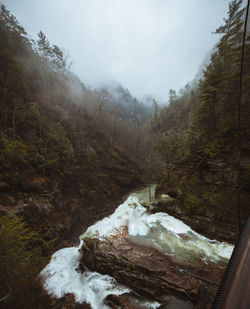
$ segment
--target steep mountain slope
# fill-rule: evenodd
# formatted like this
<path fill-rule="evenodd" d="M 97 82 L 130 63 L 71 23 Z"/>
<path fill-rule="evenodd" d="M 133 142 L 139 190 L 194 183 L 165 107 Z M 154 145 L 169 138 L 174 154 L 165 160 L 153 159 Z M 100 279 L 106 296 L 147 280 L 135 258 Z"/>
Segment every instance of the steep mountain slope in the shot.
<path fill-rule="evenodd" d="M 249 203 L 250 193 L 249 183 L 250 179 L 250 160 L 249 119 L 250 111 L 249 104 L 250 98 L 249 94 L 250 84 L 250 36 L 248 31 L 246 35 L 245 48 L 245 57 L 241 59 L 244 19 L 246 10 L 242 6 L 242 1 L 235 0 L 230 3 L 227 17 L 224 21 L 224 25 L 218 28 L 216 32 L 221 36 L 217 47 L 211 56 L 210 62 L 204 70 L 201 78 L 196 87 L 191 88 L 188 84 L 179 96 L 170 92 L 170 104 L 160 112 L 154 124 L 164 137 L 157 143 L 156 148 L 161 157 L 166 170 L 160 175 L 159 180 L 158 192 L 167 193 L 171 196 L 178 199 L 181 209 L 190 216 L 202 216 L 216 222 L 218 226 L 222 224 L 231 224 L 231 230 L 236 234 L 238 227 L 242 227 L 250 213 Z M 242 84 L 240 86 L 241 66 L 243 60 Z M 240 87 L 242 87 L 242 95 L 240 98 Z"/>
<path fill-rule="evenodd" d="M 0 241 L 5 244 L 0 251 L 1 262 L 1 282 L 7 283 L 1 288 L 0 298 L 5 297 L 11 302 L 6 305 L 13 307 L 27 307 L 27 302 L 31 303 L 30 295 L 27 286 L 31 278 L 42 268 L 52 249 L 65 245 L 65 241 L 76 242 L 85 228 L 112 211 L 118 200 L 131 189 L 141 184 L 144 177 L 143 172 L 134 155 L 119 147 L 99 123 L 99 117 L 86 111 L 86 93 L 88 93 L 88 100 L 94 104 L 95 93 L 87 89 L 73 73 L 68 70 L 66 60 L 60 48 L 49 43 L 45 35 L 40 31 L 38 41 L 30 41 L 25 32 L 13 15 L 1 5 L 0 18 L 0 139 Z M 27 259 L 25 267 L 18 268 L 17 264 L 20 256 L 30 256 L 33 251 L 36 262 Z M 22 276 L 26 279 L 21 285 L 12 283 Z M 22 252 L 12 255 L 17 241 L 17 247 L 23 248 Z M 26 226 L 14 218 L 22 218 Z M 24 238 L 16 236 L 19 231 Z M 8 268 L 13 268 L 13 272 L 9 273 Z M 26 276 L 28 267 L 31 272 Z M 6 260 L 5 256 L 14 257 Z M 36 233 L 34 238 L 32 232 Z"/>

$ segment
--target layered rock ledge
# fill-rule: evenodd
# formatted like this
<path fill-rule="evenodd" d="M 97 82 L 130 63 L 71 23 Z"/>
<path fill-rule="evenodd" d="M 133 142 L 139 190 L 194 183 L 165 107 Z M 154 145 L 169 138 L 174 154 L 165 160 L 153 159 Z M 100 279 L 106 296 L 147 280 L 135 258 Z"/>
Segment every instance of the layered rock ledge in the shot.
<path fill-rule="evenodd" d="M 174 256 L 167 255 L 154 248 L 137 243 L 133 238 L 128 235 L 125 227 L 122 232 L 118 232 L 116 235 L 110 236 L 101 240 L 96 238 L 84 238 L 84 242 L 80 250 L 82 256 L 79 268 L 83 271 L 87 269 L 110 275 L 115 278 L 118 282 L 127 286 L 142 295 L 147 296 L 161 303 L 167 304 L 173 296 L 189 301 L 196 305 L 196 308 L 209 308 L 214 298 L 224 272 L 224 266 L 213 263 L 197 259 L 194 261 L 185 261 Z"/>

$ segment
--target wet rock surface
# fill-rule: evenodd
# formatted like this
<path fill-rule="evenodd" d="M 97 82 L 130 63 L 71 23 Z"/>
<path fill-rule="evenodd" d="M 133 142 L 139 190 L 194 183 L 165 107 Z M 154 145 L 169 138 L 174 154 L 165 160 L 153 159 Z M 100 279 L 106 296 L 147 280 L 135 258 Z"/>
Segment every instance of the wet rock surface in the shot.
<path fill-rule="evenodd" d="M 114 309 L 122 308 L 131 309 L 141 309 L 145 308 L 144 306 L 139 304 L 139 300 L 136 297 L 136 296 L 131 293 L 126 293 L 118 296 L 116 295 L 109 295 L 106 299 L 105 303 L 111 308 Z"/>
<path fill-rule="evenodd" d="M 117 234 L 101 240 L 94 238 L 85 238 L 80 251 L 82 255 L 80 268 L 83 272 L 86 268 L 110 275 L 116 279 L 119 283 L 124 284 L 140 294 L 147 296 L 163 304 L 165 308 L 173 308 L 170 302 L 174 303 L 173 296 L 176 296 L 179 300 L 189 301 L 189 303 L 183 303 L 187 306 L 192 303 L 197 305 L 197 308 L 205 308 L 211 304 L 213 300 L 221 280 L 224 272 L 224 268 L 211 262 L 196 261 L 193 263 L 181 260 L 173 256 L 166 255 L 154 248 L 137 243 L 130 238 L 124 228 L 122 233 Z"/>
<path fill-rule="evenodd" d="M 146 300 L 144 304 L 139 297 L 131 293 L 126 293 L 124 294 L 119 296 L 113 295 L 109 295 L 106 300 L 106 303 L 110 308 L 115 309 L 145 309 L 145 306 Z M 177 298 L 173 296 L 170 296 L 168 301 L 162 304 L 157 308 L 162 309 L 194 309 L 193 304 L 189 301 L 184 300 Z"/>

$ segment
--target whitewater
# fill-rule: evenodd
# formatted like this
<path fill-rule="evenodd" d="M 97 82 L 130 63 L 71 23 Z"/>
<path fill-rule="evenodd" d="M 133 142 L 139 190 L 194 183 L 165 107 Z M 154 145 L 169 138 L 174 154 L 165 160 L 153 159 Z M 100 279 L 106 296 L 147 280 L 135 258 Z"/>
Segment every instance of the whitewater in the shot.
<path fill-rule="evenodd" d="M 86 237 L 97 238 L 102 239 L 114 235 L 127 227 L 129 236 L 139 242 L 156 248 L 165 254 L 172 255 L 184 260 L 193 261 L 201 259 L 206 262 L 212 261 L 218 263 L 226 264 L 231 256 L 233 250 L 233 246 L 227 243 L 208 239 L 194 231 L 187 225 L 174 217 L 164 213 L 160 213 L 150 214 L 149 208 L 153 208 L 151 198 L 145 198 L 146 189 L 137 192 L 130 195 L 125 202 L 118 206 L 114 213 L 110 216 L 104 218 L 88 228 L 84 234 L 80 236 L 80 243 L 78 247 L 65 248 L 54 253 L 49 264 L 43 270 L 40 275 L 43 279 L 43 284 L 44 288 L 49 294 L 59 298 L 63 297 L 66 293 L 72 293 L 75 297 L 75 301 L 80 303 L 87 302 L 94 309 L 111 308 L 105 304 L 105 298 L 109 295 L 120 295 L 131 292 L 130 289 L 117 283 L 115 279 L 107 275 L 102 275 L 96 272 L 85 271 L 84 273 L 77 271 L 81 257 L 79 250 Z M 153 301 L 143 300 L 140 304 L 147 308 L 151 309 L 158 308 L 160 304 Z"/>

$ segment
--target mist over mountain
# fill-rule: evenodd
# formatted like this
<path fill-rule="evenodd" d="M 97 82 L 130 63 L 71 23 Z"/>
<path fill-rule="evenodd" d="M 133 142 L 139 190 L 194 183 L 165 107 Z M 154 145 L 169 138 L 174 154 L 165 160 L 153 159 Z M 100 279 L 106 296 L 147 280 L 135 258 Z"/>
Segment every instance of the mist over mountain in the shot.
<path fill-rule="evenodd" d="M 9 0 L 10 6 L 0 5 L 0 305 L 4 308 L 90 308 L 99 309 L 125 306 L 134 309 L 139 307 L 154 308 L 171 305 L 202 309 L 211 307 L 233 248 L 249 215 L 250 185 L 250 33 L 247 18 L 246 2 L 241 0 L 223 1 L 140 1 L 76 1 L 70 6 L 67 0 L 38 2 Z M 212 16 L 218 41 L 212 40 L 200 47 L 209 38 L 202 31 L 210 33 Z M 202 50 L 209 54 L 200 67 Z M 208 19 L 208 26 L 203 28 L 204 21 Z M 72 47 L 71 58 L 66 52 Z"/>
<path fill-rule="evenodd" d="M 218 35 L 211 34 L 221 23 L 227 9 L 229 0 L 205 0 L 201 1 L 193 0 L 186 1 L 178 0 L 143 0 L 131 1 L 95 0 L 89 1 L 76 0 L 72 3 L 65 0 L 57 0 L 40 2 L 29 0 L 3 0 L 3 2 L 19 20 L 33 39 L 37 39 L 37 33 L 42 30 L 51 42 L 66 50 L 72 60 L 72 69 L 88 87 L 94 89 L 102 87 L 103 83 L 121 83 L 134 96 L 139 100 L 148 95 L 153 96 L 157 101 L 166 102 L 168 98 L 168 93 L 170 89 L 178 90 L 195 77 L 200 64 L 219 39 Z"/>

